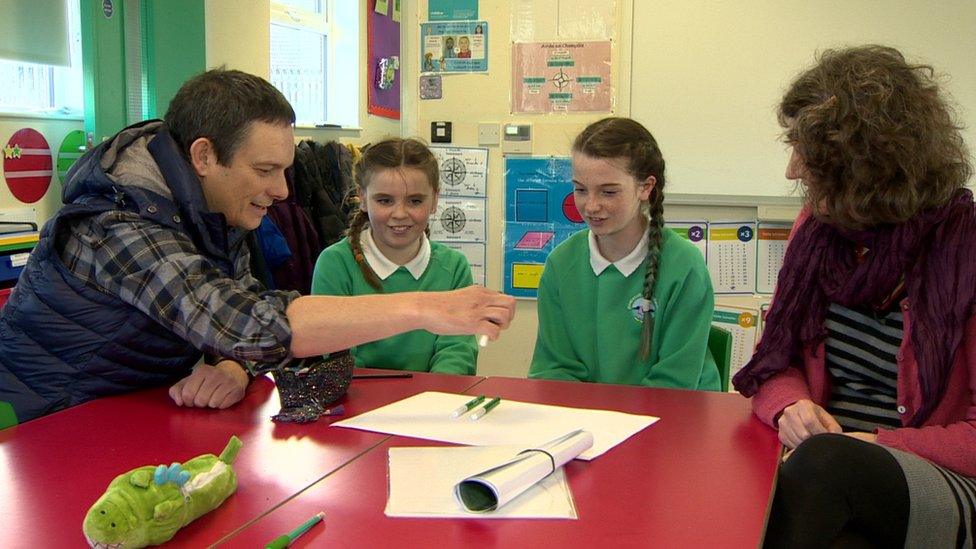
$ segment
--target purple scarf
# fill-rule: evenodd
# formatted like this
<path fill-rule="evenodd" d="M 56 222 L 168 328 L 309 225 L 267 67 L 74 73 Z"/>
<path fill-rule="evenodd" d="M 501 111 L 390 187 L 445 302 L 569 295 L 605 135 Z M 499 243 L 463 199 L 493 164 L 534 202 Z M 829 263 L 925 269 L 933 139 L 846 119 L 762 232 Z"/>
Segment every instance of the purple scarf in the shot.
<path fill-rule="evenodd" d="M 920 426 L 939 402 L 946 388 L 955 352 L 960 342 L 976 296 L 976 258 L 972 253 L 976 240 L 976 210 L 970 190 L 961 188 L 946 205 L 923 211 L 904 223 L 877 227 L 871 230 L 853 231 L 836 228 L 811 216 L 798 228 L 789 246 L 778 278 L 776 294 L 766 321 L 766 329 L 753 357 L 733 379 L 734 387 L 746 396 L 752 396 L 765 381 L 794 364 L 802 364 L 801 353 L 804 346 L 815 346 L 826 339 L 825 317 L 830 302 L 848 307 L 872 306 L 884 301 L 898 285 L 903 276 L 908 299 L 912 309 L 911 338 L 918 364 L 923 403 L 910 424 Z M 863 246 L 869 250 L 860 262 L 854 251 Z"/>

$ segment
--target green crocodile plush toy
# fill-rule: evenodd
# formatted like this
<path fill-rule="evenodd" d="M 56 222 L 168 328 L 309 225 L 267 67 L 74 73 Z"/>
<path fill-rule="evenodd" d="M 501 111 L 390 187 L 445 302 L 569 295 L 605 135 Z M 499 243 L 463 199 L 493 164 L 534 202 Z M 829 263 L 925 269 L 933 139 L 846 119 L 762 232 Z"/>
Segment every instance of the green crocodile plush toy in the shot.
<path fill-rule="evenodd" d="M 83 530 L 90 547 L 102 549 L 128 549 L 160 544 L 170 540 L 180 529 L 199 517 L 219 507 L 237 488 L 236 476 L 231 466 L 243 442 L 233 435 L 219 457 L 209 454 L 202 455 L 180 464 L 139 467 L 115 478 L 106 491 L 88 511 L 83 524 Z"/>

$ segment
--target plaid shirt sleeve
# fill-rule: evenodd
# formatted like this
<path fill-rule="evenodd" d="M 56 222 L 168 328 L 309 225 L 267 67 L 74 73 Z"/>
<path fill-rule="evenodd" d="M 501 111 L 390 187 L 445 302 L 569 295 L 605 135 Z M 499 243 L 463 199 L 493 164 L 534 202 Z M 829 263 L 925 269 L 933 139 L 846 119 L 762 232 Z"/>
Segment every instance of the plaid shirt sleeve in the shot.
<path fill-rule="evenodd" d="M 262 362 L 280 362 L 290 358 L 291 329 L 285 314 L 288 304 L 299 296 L 298 292 L 267 291 L 250 275 L 248 250 L 242 250 L 236 266 L 237 279 L 228 278 L 207 258 L 200 254 L 188 236 L 128 212 L 110 211 L 76 222 L 60 253 L 67 268 L 91 287 L 117 297 L 153 318 L 203 352 L 245 363 Z"/>

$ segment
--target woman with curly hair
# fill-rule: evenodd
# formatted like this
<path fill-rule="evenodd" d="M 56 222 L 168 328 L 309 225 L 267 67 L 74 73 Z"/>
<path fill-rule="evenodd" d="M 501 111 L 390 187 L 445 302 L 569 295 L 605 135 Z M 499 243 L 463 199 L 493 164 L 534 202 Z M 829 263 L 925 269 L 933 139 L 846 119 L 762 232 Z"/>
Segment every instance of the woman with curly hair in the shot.
<path fill-rule="evenodd" d="M 888 546 L 972 546 L 976 513 L 976 277 L 976 215 L 972 193 L 964 187 L 973 169 L 951 107 L 942 95 L 929 66 L 908 63 L 897 50 L 877 45 L 823 52 L 815 66 L 799 75 L 785 94 L 777 113 L 793 152 L 785 176 L 799 181 L 805 192 L 805 206 L 785 258 L 763 339 L 751 361 L 733 379 L 736 389 L 752 398 L 755 415 L 778 430 L 781 442 L 791 450 L 782 466 L 766 538 L 767 546 L 820 547 L 849 543 Z"/>

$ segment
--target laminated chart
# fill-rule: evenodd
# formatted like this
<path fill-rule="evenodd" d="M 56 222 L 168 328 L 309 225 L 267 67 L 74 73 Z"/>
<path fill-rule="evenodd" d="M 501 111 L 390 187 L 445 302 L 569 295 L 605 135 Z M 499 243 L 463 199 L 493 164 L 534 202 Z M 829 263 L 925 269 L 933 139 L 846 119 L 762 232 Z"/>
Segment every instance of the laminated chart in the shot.
<path fill-rule="evenodd" d="M 612 107 L 611 72 L 611 42 L 607 41 L 590 42 L 514 43 L 512 53 L 512 113 L 579 112 L 610 112 Z"/>
<path fill-rule="evenodd" d="M 430 221 L 430 238 L 435 241 L 442 242 L 486 242 L 486 212 L 484 199 L 462 197 L 458 198 L 439 198 L 436 210 Z"/>
<path fill-rule="evenodd" d="M 673 231 L 686 240 L 690 242 L 701 252 L 704 259 L 708 261 L 707 247 L 708 241 L 707 239 L 708 221 L 670 221 L 665 223 L 665 226 Z"/>
<path fill-rule="evenodd" d="M 757 266 L 756 293 L 767 294 L 773 293 L 779 272 L 782 266 L 792 225 L 792 223 L 781 223 L 759 222 L 757 232 Z"/>
<path fill-rule="evenodd" d="M 430 220 L 431 240 L 439 242 L 459 251 L 468 259 L 474 282 L 481 285 L 486 285 L 486 211 L 488 152 L 487 148 L 457 147 L 430 147 L 437 161 L 440 175 L 440 187 L 437 210 Z"/>
<path fill-rule="evenodd" d="M 753 293 L 756 287 L 756 221 L 743 221 L 741 222 L 710 222 L 708 226 L 707 247 L 708 268 L 711 276 L 715 294 L 744 294 Z"/>
<path fill-rule="evenodd" d="M 471 270 L 474 284 L 481 285 L 486 285 L 486 244 L 475 242 L 455 242 L 447 241 L 441 243 L 445 246 L 460 252 L 466 257 Z"/>
<path fill-rule="evenodd" d="M 572 170 L 570 158 L 560 157 L 534 158 L 508 158 L 506 160 L 506 190 L 504 260 L 504 292 L 515 297 L 535 298 L 545 262 L 548 255 L 558 244 L 585 226 L 573 200 Z"/>
<path fill-rule="evenodd" d="M 716 304 L 713 313 L 712 324 L 729 332 L 733 338 L 729 379 L 733 377 L 751 358 L 757 342 L 759 310 L 728 306 Z M 735 392 L 730 383 L 729 391 Z"/>
<path fill-rule="evenodd" d="M 430 148 L 438 162 L 440 175 L 440 197 L 452 196 L 485 197 L 487 184 L 488 150 L 484 148 L 444 147 L 431 146 Z"/>
<path fill-rule="evenodd" d="M 420 65 L 422 73 L 455 73 L 488 72 L 488 22 L 483 21 L 452 21 L 421 23 L 420 44 Z M 469 99 L 473 101 L 477 98 L 477 90 L 472 89 Z"/>

